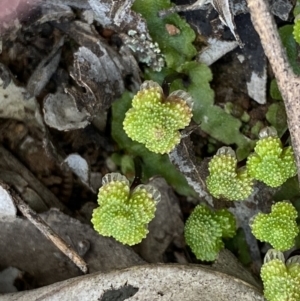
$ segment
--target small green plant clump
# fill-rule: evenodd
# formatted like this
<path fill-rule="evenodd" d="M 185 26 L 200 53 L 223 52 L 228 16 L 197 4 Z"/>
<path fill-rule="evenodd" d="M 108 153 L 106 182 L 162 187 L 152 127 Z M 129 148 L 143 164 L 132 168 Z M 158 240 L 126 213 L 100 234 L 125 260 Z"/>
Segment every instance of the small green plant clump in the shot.
<path fill-rule="evenodd" d="M 229 147 L 221 147 L 216 154 L 211 160 L 209 164 L 209 175 L 206 180 L 207 188 L 212 195 L 217 198 L 223 198 L 234 201 L 240 201 L 249 197 L 253 190 L 253 180 L 257 180 L 262 182 L 271 187 L 278 187 L 283 184 L 286 180 L 296 175 L 297 171 L 293 152 L 290 146 L 283 148 L 282 144 L 277 135 L 276 130 L 272 127 L 268 127 L 261 130 L 259 135 L 260 139 L 257 143 L 253 153 L 249 156 L 245 167 L 237 169 L 237 160 L 234 151 Z"/>
<path fill-rule="evenodd" d="M 287 260 L 286 264 L 285 262 L 284 255 L 279 251 L 272 249 L 270 249 L 267 253 L 264 259 L 264 263 L 261 269 L 261 277 L 263 282 L 264 288 L 264 294 L 265 298 L 269 301 L 300 301 L 300 256 L 294 256 Z"/>
<path fill-rule="evenodd" d="M 274 128 L 267 128 L 260 133 L 260 139 L 257 143 L 255 149 L 255 153 L 251 154 L 247 160 L 247 168 L 251 177 L 263 182 L 267 185 L 271 187 L 278 187 L 282 185 L 287 179 L 296 175 L 297 171 L 293 152 L 290 146 L 283 148 L 282 144 L 280 140 L 277 136 L 277 132 L 272 129 Z"/>
<path fill-rule="evenodd" d="M 152 81 L 145 81 L 142 85 L 139 92 L 134 97 L 132 101 L 132 107 L 126 114 L 123 124 L 126 134 L 133 140 L 143 144 L 152 152 L 163 154 L 168 153 L 180 142 L 181 136 L 179 130 L 184 128 L 189 125 L 192 117 L 192 112 L 191 108 L 192 104 L 192 100 L 188 93 L 181 90 L 175 91 L 165 98 L 161 87 L 156 83 Z"/>
<path fill-rule="evenodd" d="M 222 197 L 226 199 L 235 201 L 242 200 L 246 198 L 251 194 L 253 182 L 251 177 L 248 174 L 246 169 L 237 170 L 237 160 L 234 151 L 229 147 L 224 147 L 219 149 L 216 155 L 212 159 L 209 164 L 209 175 L 206 180 L 207 187 L 209 191 L 214 197 L 218 198 Z"/>
<path fill-rule="evenodd" d="M 299 232 L 299 229 L 297 225 L 296 220 L 298 214 L 296 210 L 292 204 L 288 202 L 278 202 L 272 206 L 270 214 L 259 213 L 254 217 L 250 224 L 252 231 L 253 235 L 260 241 L 267 242 L 271 244 L 274 249 L 281 251 L 285 251 L 293 247 L 295 243 L 295 239 Z"/>
<path fill-rule="evenodd" d="M 99 207 L 93 210 L 92 221 L 95 231 L 104 236 L 111 236 L 123 244 L 134 245 L 142 241 L 142 239 L 146 237 L 148 230 L 147 226 L 154 217 L 157 202 L 160 200 L 160 192 L 152 186 L 148 185 L 138 185 L 131 193 L 127 178 L 117 173 L 109 173 L 111 174 L 106 174 L 102 181 L 103 185 L 99 190 L 98 199 Z"/>
<path fill-rule="evenodd" d="M 236 229 L 236 224 L 234 216 L 228 211 L 224 209 L 214 212 L 204 205 L 197 205 L 187 220 L 185 225 L 184 234 L 186 242 L 190 247 L 198 259 L 204 261 L 213 261 L 217 258 L 218 252 L 224 248 L 224 244 L 221 238 L 228 238 L 234 236 Z"/>

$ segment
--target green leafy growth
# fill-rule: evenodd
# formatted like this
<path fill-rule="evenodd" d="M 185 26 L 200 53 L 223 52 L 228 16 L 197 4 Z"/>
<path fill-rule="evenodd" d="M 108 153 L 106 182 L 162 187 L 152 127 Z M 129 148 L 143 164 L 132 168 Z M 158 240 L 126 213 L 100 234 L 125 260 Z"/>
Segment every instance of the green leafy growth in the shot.
<path fill-rule="evenodd" d="M 215 105 L 214 104 L 214 93 L 209 84 L 212 79 L 212 74 L 210 70 L 206 65 L 195 62 L 187 62 L 180 67 L 177 71 L 184 73 L 189 76 L 190 84 L 187 89 L 189 93 L 193 98 L 194 102 L 193 111 L 193 119 L 200 124 L 201 129 L 217 140 L 220 141 L 226 145 L 230 145 L 237 144 L 237 157 L 239 161 L 245 159 L 249 154 L 256 143 L 240 133 L 240 128 L 242 124 L 240 120 L 228 114 L 221 108 Z M 172 89 L 185 89 L 178 81 L 172 86 Z"/>
<path fill-rule="evenodd" d="M 225 242 L 225 247 L 231 251 L 238 259 L 244 266 L 250 266 L 252 262 L 251 255 L 250 257 L 249 247 L 246 240 L 244 232 L 242 228 L 238 228 L 234 237 L 230 239 L 226 239 Z"/>
<path fill-rule="evenodd" d="M 179 130 L 184 128 L 189 125 L 192 116 L 192 112 L 187 100 L 191 99 L 188 93 L 181 90 L 177 90 L 165 99 L 161 88 L 156 82 L 150 81 L 145 81 L 142 85 L 140 90 L 134 97 L 132 101 L 132 107 L 126 113 L 123 125 L 126 134 L 133 140 L 144 144 L 146 148 L 153 152 L 163 154 L 168 153 L 180 142 L 181 136 Z"/>
<path fill-rule="evenodd" d="M 279 189 L 273 197 L 274 201 L 278 202 L 287 199 L 291 200 L 291 201 L 296 198 L 298 199 L 300 198 L 300 194 L 298 178 L 296 176 L 291 178 L 290 178 L 282 185 L 281 185 Z"/>
<path fill-rule="evenodd" d="M 289 62 L 291 65 L 295 74 L 300 75 L 300 66 L 298 60 L 298 47 L 296 42 L 293 36 L 293 25 L 285 25 L 279 29 L 279 34 L 281 38 L 283 44 L 286 49 L 287 55 Z"/>
<path fill-rule="evenodd" d="M 294 6 L 293 14 L 295 17 L 300 14 L 300 1 L 298 0 L 297 1 L 295 7 Z"/>
<path fill-rule="evenodd" d="M 279 138 L 270 136 L 260 139 L 255 146 L 255 152 L 248 157 L 247 162 L 247 168 L 250 175 L 253 178 L 263 182 L 269 186 L 274 187 L 278 187 L 284 183 L 288 178 L 295 176 L 297 172 L 295 160 L 292 148 L 290 146 L 283 148 L 282 144 Z"/>
<path fill-rule="evenodd" d="M 252 178 L 248 174 L 246 169 L 237 170 L 237 161 L 235 157 L 228 152 L 226 154 L 224 150 L 229 149 L 233 152 L 230 148 L 226 147 L 222 147 L 217 153 L 211 160 L 209 163 L 209 175 L 206 180 L 207 188 L 212 195 L 217 198 L 224 198 L 228 200 L 237 201 L 243 200 L 250 196 L 253 189 L 253 185 Z"/>
<path fill-rule="evenodd" d="M 186 241 L 189 246 L 198 259 L 204 261 L 214 261 L 217 257 L 218 253 L 225 247 L 221 237 L 233 237 L 236 229 L 236 224 L 234 216 L 228 211 L 224 209 L 214 213 L 207 207 L 203 205 L 197 205 L 187 220 L 185 226 L 184 233 Z"/>
<path fill-rule="evenodd" d="M 125 116 L 125 114 L 131 106 L 133 95 L 126 91 L 122 96 L 122 98 L 114 102 L 112 106 L 112 137 L 118 144 L 121 149 L 125 150 L 131 154 L 142 158 L 143 165 L 142 166 L 144 177 L 147 179 L 155 175 L 160 175 L 166 179 L 166 180 L 179 194 L 188 196 L 195 195 L 195 193 L 189 186 L 183 175 L 171 164 L 167 155 L 160 155 L 149 151 L 140 143 L 132 141 L 126 134 L 123 128 L 123 123 Z"/>
<path fill-rule="evenodd" d="M 149 185 L 140 185 L 135 188 L 134 191 L 130 192 L 129 182 L 127 178 L 117 173 L 112 173 L 106 175 L 103 179 L 103 184 L 98 193 L 98 201 L 99 207 L 93 210 L 92 221 L 95 231 L 104 236 L 111 236 L 123 244 L 134 245 L 140 242 L 147 235 L 148 231 L 147 227 L 149 223 L 154 217 L 157 202 L 160 198 L 160 193 L 153 187 Z"/>
<path fill-rule="evenodd" d="M 300 301 L 300 256 L 294 256 L 287 260 L 286 264 L 282 253 L 278 251 L 270 249 L 267 253 L 265 257 L 264 263 L 261 269 L 261 277 L 263 282 L 264 288 L 264 294 L 265 298 L 269 301 Z"/>
<path fill-rule="evenodd" d="M 287 118 L 284 103 L 282 102 L 278 102 L 270 105 L 266 114 L 266 118 L 269 123 L 277 130 L 278 136 L 278 137 L 282 137 L 282 135 L 286 132 L 287 128 Z"/>
<path fill-rule="evenodd" d="M 258 213 L 251 221 L 250 226 L 253 234 L 257 239 L 261 241 L 270 243 L 274 249 L 281 251 L 285 251 L 293 247 L 295 243 L 295 239 L 299 232 L 296 220 L 298 214 L 296 210 L 291 203 L 285 202 L 278 202 L 272 206 L 270 214 Z"/>
<path fill-rule="evenodd" d="M 171 7 L 171 2 L 168 0 L 136 0 L 132 7 L 133 10 L 139 13 L 146 19 L 149 32 L 153 40 L 158 43 L 161 50 L 164 55 L 168 67 L 175 69 L 186 61 L 191 60 L 196 54 L 196 50 L 192 43 L 195 39 L 195 33 L 187 23 L 186 21 L 181 18 L 178 14 L 171 14 L 162 19 L 158 15 L 158 11 Z M 166 29 L 166 24 L 170 24 L 179 29 L 180 33 L 175 35 L 170 35 Z"/>
<path fill-rule="evenodd" d="M 264 123 L 261 121 L 257 121 L 251 129 L 251 134 L 258 138 L 259 136 L 260 131 L 265 127 Z"/>
<path fill-rule="evenodd" d="M 281 94 L 281 93 L 278 87 L 276 79 L 274 79 L 271 81 L 270 88 L 270 93 L 271 97 L 275 100 L 283 100 Z"/>

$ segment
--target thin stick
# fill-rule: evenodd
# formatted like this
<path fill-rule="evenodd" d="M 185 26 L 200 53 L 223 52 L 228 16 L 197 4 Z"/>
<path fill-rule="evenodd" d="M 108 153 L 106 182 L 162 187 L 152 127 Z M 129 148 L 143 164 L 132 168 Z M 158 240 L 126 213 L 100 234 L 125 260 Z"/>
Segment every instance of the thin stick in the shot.
<path fill-rule="evenodd" d="M 85 274 L 88 272 L 87 264 L 76 252 L 72 247 L 68 246 L 66 242 L 57 235 L 38 215 L 26 204 L 16 192 L 10 189 L 10 193 L 17 207 L 28 220 L 48 239 L 53 242 L 54 245 L 62 252 Z"/>
<path fill-rule="evenodd" d="M 277 80 L 278 86 L 281 92 L 284 102 L 288 119 L 288 124 L 297 165 L 298 175 L 298 179 L 300 183 L 300 100 L 300 78 L 294 74 L 290 65 L 287 59 L 286 53 L 281 42 L 274 19 L 270 11 L 268 2 L 265 0 L 247 0 L 248 5 L 252 21 L 255 28 L 260 37 L 263 48 L 272 68 Z"/>

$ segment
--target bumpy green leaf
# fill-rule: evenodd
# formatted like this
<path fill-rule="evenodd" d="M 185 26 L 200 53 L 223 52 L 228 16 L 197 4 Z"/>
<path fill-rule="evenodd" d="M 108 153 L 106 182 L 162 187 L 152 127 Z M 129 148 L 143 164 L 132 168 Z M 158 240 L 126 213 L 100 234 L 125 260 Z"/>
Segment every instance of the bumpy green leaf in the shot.
<path fill-rule="evenodd" d="M 258 213 L 252 221 L 250 225 L 252 230 L 253 235 L 259 240 L 270 243 L 275 249 L 281 251 L 285 251 L 293 247 L 295 243 L 295 238 L 298 234 L 299 230 L 296 223 L 296 219 L 298 214 L 296 210 L 293 205 L 287 202 L 279 202 L 272 206 L 271 213 L 267 214 L 262 213 Z"/>
<path fill-rule="evenodd" d="M 204 205 L 197 205 L 186 222 L 184 233 L 187 244 L 189 245 L 193 252 L 199 260 L 207 261 L 211 261 L 215 260 L 220 250 L 224 248 L 224 244 L 221 237 L 233 237 L 236 230 L 236 223 L 233 214 L 224 209 L 213 213 L 209 208 Z"/>
<path fill-rule="evenodd" d="M 179 130 L 184 128 L 190 124 L 192 113 L 190 106 L 185 99 L 191 99 L 188 93 L 181 90 L 176 91 L 166 98 L 163 93 L 162 89 L 159 84 L 153 81 L 145 81 L 142 85 L 139 92 L 134 97 L 132 101 L 132 107 L 126 113 L 125 118 L 123 123 L 123 127 L 127 135 L 133 140 L 144 144 L 150 151 L 161 154 L 169 153 L 180 142 L 181 136 Z"/>
<path fill-rule="evenodd" d="M 112 110 L 112 135 L 114 139 L 118 144 L 121 149 L 124 149 L 136 156 L 140 156 L 142 159 L 142 165 L 144 177 L 149 178 L 155 175 L 162 175 L 166 180 L 179 194 L 186 195 L 194 195 L 194 191 L 190 188 L 182 174 L 171 164 L 167 155 L 161 155 L 153 153 L 148 150 L 140 143 L 132 141 L 126 134 L 123 128 L 123 123 L 125 116 L 125 114 L 131 106 L 131 102 L 134 95 L 126 91 L 122 97 L 122 98 L 113 103 Z"/>
<path fill-rule="evenodd" d="M 247 166 L 248 172 L 253 178 L 263 182 L 269 186 L 274 187 L 278 187 L 284 183 L 287 179 L 292 177 L 296 175 L 297 171 L 295 160 L 292 148 L 290 146 L 283 148 L 282 144 L 279 138 L 270 136 L 262 138 L 258 141 L 255 147 L 255 152 L 247 158 Z"/>
<path fill-rule="evenodd" d="M 252 179 L 248 174 L 246 169 L 237 170 L 237 161 L 235 157 L 230 154 L 231 148 L 227 147 L 222 147 L 224 148 L 219 149 L 217 153 L 211 160 L 209 163 L 209 175 L 206 179 L 207 188 L 212 195 L 217 198 L 226 198 L 227 200 L 238 201 L 246 199 L 251 193 L 253 189 L 253 183 Z"/>
<path fill-rule="evenodd" d="M 264 294 L 265 298 L 269 301 L 298 301 L 300 298 L 300 263 L 299 256 L 294 256 L 287 260 L 285 265 L 284 259 L 284 255 L 280 252 L 276 250 L 270 249 L 265 256 L 264 263 L 261 269 L 261 276 L 264 286 Z"/>
<path fill-rule="evenodd" d="M 195 39 L 195 33 L 187 23 L 177 14 L 173 14 L 163 18 L 158 17 L 158 11 L 171 7 L 171 3 L 170 0 L 136 0 L 131 8 L 135 11 L 139 13 L 146 19 L 149 32 L 153 40 L 158 43 L 162 52 L 165 56 L 167 67 L 175 69 L 183 63 L 196 55 L 196 50 L 192 43 Z M 179 30 L 179 34 L 171 35 L 169 34 L 166 28 L 167 23 L 173 25 Z"/>
<path fill-rule="evenodd" d="M 138 185 L 132 192 L 130 191 L 129 182 L 125 177 L 117 173 L 109 173 L 111 174 L 106 174 L 102 181 L 103 185 L 99 190 L 98 199 L 99 207 L 94 209 L 91 221 L 95 230 L 104 236 L 112 236 L 117 240 L 124 244 L 133 245 L 141 242 L 143 238 L 145 238 L 148 232 L 147 226 L 154 217 L 156 208 L 156 204 L 160 199 L 160 192 L 155 188 L 149 185 Z"/>

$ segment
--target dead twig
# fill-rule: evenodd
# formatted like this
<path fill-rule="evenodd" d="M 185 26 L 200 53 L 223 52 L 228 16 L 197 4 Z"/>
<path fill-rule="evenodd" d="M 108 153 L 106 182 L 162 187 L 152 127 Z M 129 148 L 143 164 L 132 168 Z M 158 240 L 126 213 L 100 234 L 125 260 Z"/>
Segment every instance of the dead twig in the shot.
<path fill-rule="evenodd" d="M 62 252 L 85 274 L 88 272 L 87 263 L 78 255 L 74 249 L 70 246 L 62 239 L 42 220 L 21 198 L 16 192 L 10 189 L 10 193 L 17 207 L 28 220 L 48 239 L 53 242 L 54 245 Z"/>
<path fill-rule="evenodd" d="M 272 68 L 277 80 L 278 86 L 281 92 L 284 102 L 288 119 L 288 126 L 290 131 L 292 143 L 295 155 L 298 173 L 298 179 L 300 183 L 300 136 L 299 132 L 300 126 L 300 78 L 294 74 L 290 65 L 287 59 L 286 53 L 281 42 L 275 22 L 269 7 L 268 1 L 264 0 L 259 1 L 257 0 L 247 0 L 248 5 L 254 27 L 260 37 L 263 48 Z"/>

